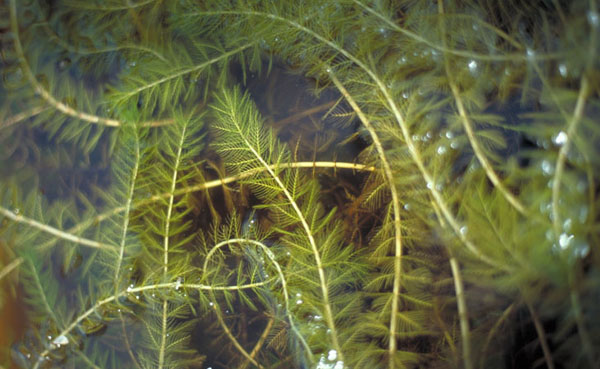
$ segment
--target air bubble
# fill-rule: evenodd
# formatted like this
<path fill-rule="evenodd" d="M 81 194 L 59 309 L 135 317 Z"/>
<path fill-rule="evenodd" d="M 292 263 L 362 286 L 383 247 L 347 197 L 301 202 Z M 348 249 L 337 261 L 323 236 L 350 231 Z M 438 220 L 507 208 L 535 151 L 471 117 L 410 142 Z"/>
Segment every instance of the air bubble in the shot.
<path fill-rule="evenodd" d="M 449 130 L 445 132 L 445 136 L 447 139 L 451 139 L 454 138 L 454 133 L 451 131 Z"/>
<path fill-rule="evenodd" d="M 572 227 L 572 222 L 571 218 L 567 218 L 563 223 L 563 230 L 566 232 L 570 232 Z"/>
<path fill-rule="evenodd" d="M 562 233 L 559 237 L 559 244 L 562 249 L 566 249 L 571 243 L 574 237 L 573 235 L 569 235 L 565 233 Z"/>
<path fill-rule="evenodd" d="M 560 131 L 557 135 L 553 137 L 553 141 L 557 146 L 561 146 L 565 144 L 568 140 L 568 136 L 567 135 L 564 131 Z"/>
<path fill-rule="evenodd" d="M 460 146 L 458 141 L 457 140 L 453 140 L 450 144 L 450 147 L 453 149 L 458 149 Z"/>
<path fill-rule="evenodd" d="M 405 92 L 402 93 L 402 97 L 405 99 L 408 99 L 409 97 L 409 93 L 405 91 Z"/>
<path fill-rule="evenodd" d="M 562 77 L 566 77 L 568 72 L 567 67 L 564 63 L 561 63 L 558 68 L 559 70 L 559 72 Z"/>
<path fill-rule="evenodd" d="M 460 229 L 461 236 L 462 234 L 463 236 L 467 234 L 468 230 L 468 227 L 466 226 L 462 226 Z"/>
<path fill-rule="evenodd" d="M 60 335 L 53 340 L 52 343 L 60 347 L 62 345 L 67 345 L 69 342 L 68 338 L 66 336 L 62 335 Z"/>
<path fill-rule="evenodd" d="M 541 164 L 542 171 L 544 175 L 549 176 L 553 174 L 554 170 L 554 168 L 552 164 L 549 160 L 543 160 Z"/>
<path fill-rule="evenodd" d="M 175 290 L 179 290 L 181 286 L 183 281 L 182 277 L 178 277 L 175 284 Z"/>
<path fill-rule="evenodd" d="M 330 350 L 328 353 L 328 357 L 326 358 L 330 361 L 333 361 L 337 359 L 337 351 L 335 350 Z"/>
<path fill-rule="evenodd" d="M 405 203 L 403 207 L 406 211 L 410 211 L 412 206 L 411 205 L 410 203 Z"/>
<path fill-rule="evenodd" d="M 19 208 L 15 208 L 14 207 L 13 212 L 15 215 L 19 215 L 20 211 L 20 210 Z"/>
<path fill-rule="evenodd" d="M 535 59 L 535 51 L 533 49 L 527 48 L 526 55 L 527 53 L 527 58 L 531 60 L 534 59 Z"/>
<path fill-rule="evenodd" d="M 303 300 L 299 299 L 297 301 L 296 299 L 296 304 L 299 305 L 303 303 Z"/>
<path fill-rule="evenodd" d="M 594 27 L 597 27 L 600 22 L 599 16 L 597 12 L 593 11 L 588 11 L 587 15 L 587 19 L 590 25 Z"/>
<path fill-rule="evenodd" d="M 442 145 L 439 145 L 437 149 L 437 153 L 438 155 L 442 155 L 446 153 L 447 151 L 447 150 L 446 146 Z"/>
<path fill-rule="evenodd" d="M 468 67 L 472 74 L 473 73 L 477 71 L 478 64 L 475 60 L 471 60 L 468 64 Z"/>

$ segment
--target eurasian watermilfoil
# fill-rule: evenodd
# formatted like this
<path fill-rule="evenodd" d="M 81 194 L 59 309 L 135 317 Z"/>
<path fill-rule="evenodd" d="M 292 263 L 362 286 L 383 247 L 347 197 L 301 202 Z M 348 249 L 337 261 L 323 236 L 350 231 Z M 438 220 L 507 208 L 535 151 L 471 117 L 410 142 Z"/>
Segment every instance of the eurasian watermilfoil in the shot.
<path fill-rule="evenodd" d="M 0 350 L 0 365 L 28 368 L 439 368 L 597 367 L 600 326 L 598 315 L 598 176 L 600 172 L 598 4 L 593 0 L 524 2 L 518 1 L 247 1 L 5 0 L 0 6 L 3 78 L 0 87 L 0 275 L 5 305 L 17 298 L 26 314 L 26 330 L 13 332 L 12 344 Z"/>

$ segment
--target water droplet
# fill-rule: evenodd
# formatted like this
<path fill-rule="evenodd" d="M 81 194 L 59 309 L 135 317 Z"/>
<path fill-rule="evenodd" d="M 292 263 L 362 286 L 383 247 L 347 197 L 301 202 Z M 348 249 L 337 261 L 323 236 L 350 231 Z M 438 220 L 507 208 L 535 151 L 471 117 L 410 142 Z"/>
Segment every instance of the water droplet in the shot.
<path fill-rule="evenodd" d="M 334 366 L 333 369 L 344 369 L 344 366 L 343 361 L 337 361 Z"/>
<path fill-rule="evenodd" d="M 333 361 L 337 359 L 337 351 L 335 350 L 330 350 L 328 353 L 328 357 L 326 358 L 330 361 Z"/>
<path fill-rule="evenodd" d="M 132 284 L 127 287 L 127 292 L 131 292 L 133 290 L 134 286 L 134 284 Z"/>
<path fill-rule="evenodd" d="M 331 73 L 331 71 L 332 71 L 330 67 L 327 67 L 326 70 L 327 73 Z"/>
<path fill-rule="evenodd" d="M 478 66 L 476 61 L 472 60 L 468 63 L 468 67 L 471 72 L 472 73 L 476 72 Z"/>
<path fill-rule="evenodd" d="M 567 67 L 564 63 L 560 63 L 558 68 L 559 70 L 559 72 L 562 77 L 566 77 L 568 72 Z"/>
<path fill-rule="evenodd" d="M 314 318 L 315 321 L 320 321 L 322 320 L 322 316 L 318 315 L 315 315 Z"/>
<path fill-rule="evenodd" d="M 548 160 L 543 160 L 541 164 L 541 167 L 544 175 L 549 176 L 553 174 L 554 170 L 553 164 Z"/>
<path fill-rule="evenodd" d="M 562 249 L 566 249 L 570 244 L 572 240 L 575 237 L 572 235 L 567 235 L 566 233 L 562 233 L 559 237 L 559 244 Z"/>
<path fill-rule="evenodd" d="M 62 335 L 60 335 L 53 340 L 52 343 L 58 346 L 63 345 L 67 345 L 69 342 L 68 338 L 66 336 Z"/>
<path fill-rule="evenodd" d="M 404 99 L 408 99 L 410 95 L 409 94 L 409 93 L 405 91 L 405 92 L 402 93 L 402 96 Z"/>
<path fill-rule="evenodd" d="M 296 299 L 296 304 L 299 305 L 303 303 L 303 300 L 299 299 L 297 301 Z"/>
<path fill-rule="evenodd" d="M 527 48 L 526 55 L 527 53 L 527 58 L 531 60 L 535 59 L 535 51 L 533 49 L 529 48 Z"/>
<path fill-rule="evenodd" d="M 418 141 L 420 140 L 420 136 L 418 135 L 412 135 L 412 140 L 414 141 Z"/>
<path fill-rule="evenodd" d="M 214 306 L 214 303 L 213 302 L 209 302 L 209 306 L 212 306 L 210 307 Z"/>
<path fill-rule="evenodd" d="M 445 137 L 448 139 L 452 139 L 454 137 L 454 133 L 451 131 L 449 130 L 445 132 Z"/>
<path fill-rule="evenodd" d="M 581 258 L 585 258 L 588 254 L 590 250 L 590 248 L 588 244 L 586 243 L 578 243 L 574 249 L 575 250 L 573 250 L 576 257 Z"/>
<path fill-rule="evenodd" d="M 572 222 L 571 218 L 567 218 L 563 223 L 563 230 L 566 232 L 570 232 L 572 227 Z"/>
<path fill-rule="evenodd" d="M 411 209 L 411 204 L 409 203 L 405 203 L 403 207 L 406 211 L 410 211 Z"/>
<path fill-rule="evenodd" d="M 592 27 L 597 27 L 600 22 L 599 16 L 597 12 L 593 11 L 588 11 L 587 15 L 587 19 L 589 23 Z"/>
<path fill-rule="evenodd" d="M 560 131 L 557 135 L 553 137 L 553 141 L 557 146 L 561 146 L 567 142 L 568 138 L 567 134 L 564 131 Z"/>
<path fill-rule="evenodd" d="M 296 293 L 296 297 L 301 297 L 301 293 Z"/>
<path fill-rule="evenodd" d="M 463 226 L 460 228 L 460 232 L 463 236 L 467 234 L 468 230 L 468 227 L 467 226 Z"/>
<path fill-rule="evenodd" d="M 403 56 L 397 60 L 397 64 L 405 64 L 407 62 L 407 58 L 404 56 Z"/>
<path fill-rule="evenodd" d="M 453 149 L 458 149 L 460 146 L 458 140 L 454 140 L 450 143 L 450 147 Z"/>
<path fill-rule="evenodd" d="M 447 151 L 447 150 L 446 146 L 442 145 L 440 145 L 439 147 L 438 145 L 437 151 L 438 155 L 442 155 L 446 153 Z"/>
<path fill-rule="evenodd" d="M 427 185 L 426 185 L 428 189 L 431 189 L 429 190 L 433 189 L 434 186 L 432 182 L 427 182 Z"/>

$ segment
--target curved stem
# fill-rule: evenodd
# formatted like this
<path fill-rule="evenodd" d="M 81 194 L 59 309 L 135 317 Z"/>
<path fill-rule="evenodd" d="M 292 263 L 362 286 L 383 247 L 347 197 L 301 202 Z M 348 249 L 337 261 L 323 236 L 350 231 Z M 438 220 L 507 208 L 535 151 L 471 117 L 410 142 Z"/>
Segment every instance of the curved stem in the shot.
<path fill-rule="evenodd" d="M 62 113 L 81 120 L 110 127 L 118 127 L 124 123 L 114 119 L 100 117 L 95 115 L 79 111 L 59 101 L 48 91 L 40 84 L 34 75 L 26 59 L 22 45 L 20 40 L 15 0 L 10 0 L 10 10 L 11 30 L 13 34 L 15 49 L 24 72 L 33 88 L 42 98 L 56 109 Z M 172 123 L 172 120 L 162 120 L 160 121 L 153 121 L 141 123 L 144 126 L 148 126 L 153 127 L 160 126 Z"/>
<path fill-rule="evenodd" d="M 463 126 L 466 132 L 470 143 L 477 158 L 489 179 L 492 183 L 512 206 L 523 215 L 527 216 L 528 214 L 521 202 L 503 185 L 496 173 L 492 165 L 487 158 L 475 135 L 472 124 L 465 107 L 458 86 L 454 81 L 452 76 L 453 74 L 450 68 L 448 57 L 444 53 L 444 65 L 445 71 L 460 117 L 462 118 Z M 440 19 L 440 26 L 443 45 L 446 46 L 446 29 L 443 19 Z M 443 6 L 442 2 L 438 0 L 438 8 L 440 14 L 444 14 Z"/>
<path fill-rule="evenodd" d="M 396 187 L 392 170 L 379 136 L 362 110 L 333 72 L 330 72 L 330 78 L 356 113 L 363 125 L 369 133 L 372 139 L 382 163 L 383 169 L 390 191 L 392 198 L 392 205 L 394 217 L 394 274 L 392 302 L 390 318 L 388 352 L 389 360 L 388 364 L 390 369 L 395 367 L 394 357 L 397 350 L 397 341 L 396 336 L 401 283 L 402 269 L 402 249 L 400 203 L 399 195 Z"/>
<path fill-rule="evenodd" d="M 111 250 L 115 250 L 115 246 L 77 236 L 67 232 L 47 225 L 15 213 L 5 208 L 0 206 L 0 214 L 16 222 L 26 224 L 32 227 L 53 235 L 65 240 L 93 248 Z"/>
<path fill-rule="evenodd" d="M 455 55 L 466 58 L 473 59 L 493 61 L 502 61 L 529 60 L 533 59 L 538 60 L 549 60 L 564 57 L 564 54 L 560 53 L 550 53 L 537 55 L 533 56 L 522 53 L 507 53 L 502 55 L 484 54 L 476 53 L 464 50 L 459 50 L 448 48 L 444 45 L 439 45 L 413 32 L 399 26 L 370 7 L 357 0 L 353 0 L 354 2 L 367 11 L 385 22 L 388 26 L 410 38 L 429 46 L 442 52 Z M 514 43 L 513 39 L 507 39 L 508 42 Z M 503 38 L 503 33 L 497 33 Z"/>
<path fill-rule="evenodd" d="M 0 280 L 1 280 L 8 275 L 14 270 L 18 268 L 24 261 L 24 259 L 20 257 L 19 257 L 10 262 L 9 264 L 3 267 L 0 271 Z"/>
<path fill-rule="evenodd" d="M 532 317 L 534 324 L 539 340 L 544 356 L 545 361 L 548 369 L 553 369 L 555 368 L 553 360 L 550 349 L 548 345 L 546 336 L 545 331 L 537 314 L 529 302 L 526 300 L 525 302 Z"/>
<path fill-rule="evenodd" d="M 284 297 L 284 302 L 285 310 L 290 326 L 290 328 L 300 340 L 312 361 L 313 355 L 307 342 L 297 329 L 290 313 L 289 302 L 289 295 L 287 287 L 287 282 L 280 265 L 277 261 L 272 251 L 265 245 L 261 242 L 254 240 L 243 238 L 235 238 L 233 239 L 225 240 L 212 247 L 206 256 L 203 266 L 203 275 L 206 276 L 207 272 L 208 263 L 210 259 L 217 250 L 222 247 L 234 244 L 250 244 L 262 249 L 267 257 L 275 267 L 281 283 Z M 242 353 L 246 357 L 247 352 L 242 348 Z M 229 337 L 233 340 L 234 343 L 238 341 L 232 336 Z M 215 299 L 214 304 L 215 308 L 217 307 L 217 303 Z M 216 314 L 220 314 L 219 310 Z M 264 284 L 266 281 L 260 283 Z"/>
<path fill-rule="evenodd" d="M 356 163 L 338 162 L 326 162 L 317 161 L 315 162 L 303 162 L 281 163 L 278 165 L 271 165 L 270 169 L 297 168 L 320 168 L 349 169 L 363 171 L 376 171 L 375 167 Z M 177 189 L 173 194 L 176 196 L 222 186 L 233 182 L 238 181 L 264 171 L 266 168 L 261 168 L 244 172 L 231 176 Z M 102 213 L 94 217 L 80 223 L 68 229 L 65 233 L 69 234 L 81 232 L 90 226 L 104 221 L 112 216 L 127 210 L 127 206 L 121 206 Z M 132 206 L 134 209 L 160 200 L 169 197 L 170 193 L 163 193 L 135 202 Z M 46 242 L 39 246 L 40 250 L 46 249 L 54 244 L 57 240 L 53 239 Z"/>
<path fill-rule="evenodd" d="M 488 348 L 492 338 L 498 330 L 501 325 L 503 321 L 505 321 L 512 312 L 516 304 L 512 303 L 512 304 L 508 306 L 500 317 L 489 331 L 484 344 L 482 347 L 480 357 L 480 362 L 479 369 L 485 369 L 485 360 L 487 353 Z"/>
<path fill-rule="evenodd" d="M 32 117 L 41 113 L 48 109 L 50 107 L 41 105 L 33 108 L 27 111 L 19 113 L 9 117 L 5 118 L 0 125 L 0 129 L 5 129 L 12 125 L 19 123 L 19 122 Z"/>
<path fill-rule="evenodd" d="M 162 283 L 130 288 L 124 290 L 117 294 L 98 301 L 91 307 L 78 316 L 65 328 L 57 336 L 67 336 L 71 332 L 83 321 L 95 312 L 101 307 L 131 293 L 150 291 L 160 289 L 170 289 L 177 290 L 183 288 L 207 291 L 222 291 L 226 290 L 231 291 L 247 289 L 252 289 L 266 284 L 267 281 L 258 283 L 254 283 L 236 286 L 223 286 L 217 287 L 201 284 L 195 284 L 176 282 Z M 32 369 L 38 369 L 49 353 L 58 348 L 55 344 L 54 346 L 49 346 L 40 354 L 38 359 Z"/>
<path fill-rule="evenodd" d="M 462 341 L 463 361 L 465 369 L 472 369 L 474 368 L 472 360 L 471 348 L 470 331 L 468 316 L 467 306 L 464 288 L 459 266 L 456 258 L 452 256 L 450 259 L 450 263 L 454 282 L 460 323 L 461 337 Z"/>

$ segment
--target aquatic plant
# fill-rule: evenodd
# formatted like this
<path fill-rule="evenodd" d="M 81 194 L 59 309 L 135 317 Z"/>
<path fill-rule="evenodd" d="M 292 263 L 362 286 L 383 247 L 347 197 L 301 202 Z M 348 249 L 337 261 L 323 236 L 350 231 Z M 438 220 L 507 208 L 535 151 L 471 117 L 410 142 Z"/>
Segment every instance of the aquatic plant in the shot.
<path fill-rule="evenodd" d="M 598 367 L 600 359 L 598 220 L 599 126 L 599 16 L 596 1 L 324 1 L 169 1 L 7 0 L 0 6 L 2 57 L 0 132 L 0 237 L 5 303 L 15 298 L 24 308 L 27 326 L 1 354 L 0 365 L 28 368 L 411 368 Z"/>

